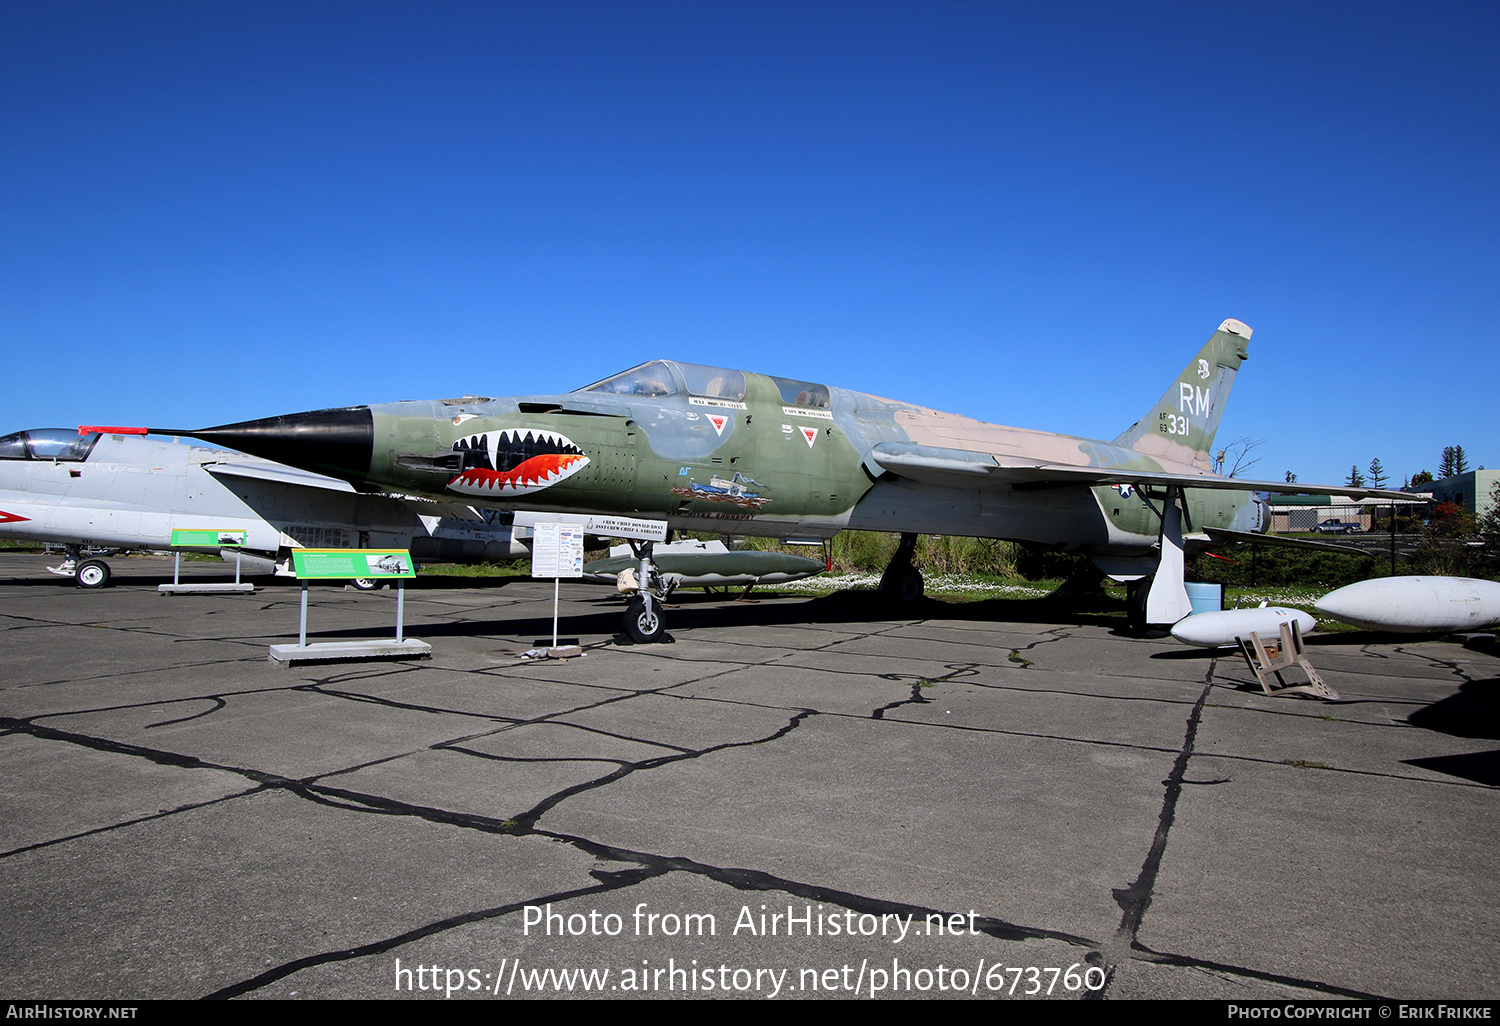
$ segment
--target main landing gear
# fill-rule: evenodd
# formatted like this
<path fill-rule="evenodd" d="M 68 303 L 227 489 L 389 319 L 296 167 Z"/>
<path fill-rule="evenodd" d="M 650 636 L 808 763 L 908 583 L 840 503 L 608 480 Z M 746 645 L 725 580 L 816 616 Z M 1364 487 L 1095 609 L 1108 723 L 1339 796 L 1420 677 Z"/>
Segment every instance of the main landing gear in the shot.
<path fill-rule="evenodd" d="M 110 581 L 111 571 L 107 563 L 97 558 L 80 559 L 81 546 L 71 545 L 66 547 L 66 558 L 58 567 L 47 567 L 48 572 L 61 576 L 72 576 L 79 587 L 87 589 L 96 589 L 104 587 Z"/>
<path fill-rule="evenodd" d="M 925 586 L 921 572 L 911 564 L 918 535 L 914 533 L 903 533 L 898 547 L 881 579 L 880 594 L 885 599 L 904 602 L 913 602 L 923 597 Z"/>

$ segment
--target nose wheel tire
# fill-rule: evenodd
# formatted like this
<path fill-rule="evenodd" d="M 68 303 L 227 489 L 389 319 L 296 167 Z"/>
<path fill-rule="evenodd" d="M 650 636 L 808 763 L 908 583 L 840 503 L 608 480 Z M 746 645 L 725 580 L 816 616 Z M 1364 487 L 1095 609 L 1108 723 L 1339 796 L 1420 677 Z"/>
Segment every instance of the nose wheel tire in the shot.
<path fill-rule="evenodd" d="M 625 633 L 636 643 L 653 643 L 659 641 L 664 633 L 664 621 L 655 603 L 648 605 L 642 598 L 632 599 L 627 608 L 624 619 Z"/>
<path fill-rule="evenodd" d="M 361 578 L 353 578 L 350 582 L 355 589 L 362 591 L 373 591 L 378 587 L 378 583 L 375 579 Z"/>
<path fill-rule="evenodd" d="M 104 587 L 109 581 L 111 574 L 110 570 L 106 563 L 98 560 L 89 560 L 80 564 L 75 572 L 75 579 L 78 586 L 87 589 L 95 589 Z"/>

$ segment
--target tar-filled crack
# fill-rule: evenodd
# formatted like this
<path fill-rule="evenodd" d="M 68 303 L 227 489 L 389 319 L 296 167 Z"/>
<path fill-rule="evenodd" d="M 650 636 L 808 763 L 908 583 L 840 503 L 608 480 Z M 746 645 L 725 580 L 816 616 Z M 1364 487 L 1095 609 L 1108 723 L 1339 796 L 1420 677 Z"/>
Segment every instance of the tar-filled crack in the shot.
<path fill-rule="evenodd" d="M 1155 964 L 1215 971 L 1227 975 L 1277 984 L 1345 998 L 1365 1000 L 1385 1000 L 1385 996 L 1340 986 L 1311 978 L 1297 977 L 1199 958 L 1155 951 L 1135 941 L 1131 942 L 1132 957 Z"/>
<path fill-rule="evenodd" d="M 911 681 L 911 694 L 909 698 L 883 705 L 872 712 L 870 718 L 878 720 L 883 719 L 886 712 L 893 709 L 912 704 L 929 704 L 931 700 L 922 694 L 923 689 L 961 677 L 971 676 L 979 672 L 973 663 L 960 663 L 958 664 L 945 664 L 944 668 L 950 672 L 938 676 L 922 677 L 909 674 L 891 673 L 879 674 L 878 679 L 898 682 Z"/>
<path fill-rule="evenodd" d="M 668 872 L 690 872 L 742 890 L 783 892 L 863 912 L 948 916 L 950 911 L 896 903 L 787 879 L 750 869 L 718 867 L 683 858 L 634 851 L 536 827 L 542 815 L 575 794 L 605 786 L 630 774 L 739 747 L 769 743 L 785 737 L 816 711 L 802 710 L 776 731 L 759 739 L 715 745 L 700 750 L 629 763 L 600 778 L 563 789 L 514 819 L 506 820 L 433 808 L 244 768 L 217 765 L 196 758 L 44 727 L 18 720 L 0 719 L 0 730 L 20 732 L 186 768 L 217 769 L 245 776 L 260 786 L 215 801 L 225 801 L 277 788 L 323 806 L 353 812 L 414 818 L 495 835 L 536 836 L 567 843 L 597 858 L 637 864 L 641 869 L 595 875 L 601 885 L 570 890 L 449 917 L 379 941 L 294 959 L 206 996 L 224 999 L 250 993 L 296 972 L 319 965 L 378 954 L 431 935 L 472 923 L 518 912 L 525 907 L 624 888 Z M 990 936 L 1012 941 L 1048 939 L 1088 948 L 1096 946 L 1095 940 L 1059 931 L 1021 925 L 990 917 L 975 917 L 974 928 Z M 201 806 L 196 805 L 159 814 L 155 819 Z M 968 667 L 950 667 L 950 676 L 961 674 Z M 127 824 L 114 824 L 95 833 L 119 828 Z"/>
<path fill-rule="evenodd" d="M 1122 917 L 1113 941 L 1108 947 L 1107 960 L 1112 962 L 1104 986 L 1085 996 L 1092 999 L 1103 999 L 1119 970 L 1120 961 L 1126 951 L 1133 951 L 1140 924 L 1151 903 L 1171 827 L 1175 820 L 1177 804 L 1193 749 L 1204 706 L 1212 690 L 1215 659 L 1210 664 L 1201 693 L 1188 718 L 1183 742 L 1168 776 L 1163 783 L 1165 791 L 1155 833 L 1137 878 L 1128 887 L 1113 889 L 1113 897 L 1122 910 Z"/>
<path fill-rule="evenodd" d="M 664 756 L 623 765 L 612 772 L 601 777 L 562 789 L 545 799 L 529 810 L 515 817 L 514 821 L 518 829 L 532 829 L 541 816 L 562 802 L 578 794 L 605 786 L 634 773 L 654 769 L 682 761 L 695 759 L 718 752 L 776 741 L 790 733 L 807 718 L 818 714 L 812 710 L 803 710 L 792 717 L 788 723 L 768 736 L 750 741 L 727 742 L 694 751 Z"/>
<path fill-rule="evenodd" d="M 1070 628 L 1062 627 L 1057 627 L 1044 632 L 1042 636 L 1031 642 L 1012 651 L 1016 653 L 1030 651 L 1042 645 L 1059 642 L 1074 637 Z"/>
<path fill-rule="evenodd" d="M 436 921 L 391 937 L 350 948 L 324 952 L 289 961 L 248 979 L 205 995 L 205 999 L 228 999 L 248 994 L 296 972 L 321 965 L 380 954 L 424 938 L 463 926 L 519 912 L 529 905 L 557 903 L 584 896 L 606 893 L 628 887 L 665 872 L 644 869 L 604 874 L 590 874 L 603 880 L 598 886 L 579 888 L 474 911 Z"/>
<path fill-rule="evenodd" d="M 189 716 L 146 724 L 144 729 L 149 729 L 188 722 L 211 714 L 227 707 L 227 703 L 222 697 L 212 696 L 206 699 L 211 703 L 209 708 Z"/>
<path fill-rule="evenodd" d="M 691 873 L 743 891 L 778 891 L 871 914 L 948 915 L 946 911 L 898 903 L 774 876 L 756 870 L 713 866 L 684 858 L 631 850 L 541 828 L 539 820 L 566 800 L 635 774 L 741 747 L 772 743 L 789 735 L 809 716 L 851 716 L 803 708 L 775 731 L 758 739 L 687 749 L 645 760 L 501 757 L 463 747 L 464 742 L 531 724 L 565 721 L 569 715 L 642 696 L 661 695 L 687 701 L 719 701 L 723 699 L 669 694 L 675 689 L 715 678 L 751 663 L 734 662 L 720 671 L 655 689 L 614 693 L 604 700 L 525 719 L 396 701 L 347 689 L 357 681 L 412 671 L 407 666 L 357 671 L 265 691 L 296 690 L 396 709 L 489 721 L 496 727 L 422 748 L 450 750 L 471 757 L 514 762 L 600 763 L 614 768 L 600 777 L 559 790 L 514 819 L 500 819 L 413 804 L 317 782 L 356 771 L 349 767 L 299 780 L 251 769 L 217 765 L 197 758 L 40 726 L 35 721 L 0 718 L 0 733 L 24 733 L 187 769 L 213 769 L 242 776 L 254 785 L 237 793 L 81 833 L 78 838 L 273 790 L 282 790 L 323 806 L 350 812 L 412 818 L 492 835 L 544 838 L 569 845 L 596 858 L 639 867 L 613 872 L 593 871 L 597 884 L 447 917 L 375 942 L 296 958 L 207 996 L 221 999 L 251 993 L 307 968 L 379 954 L 463 925 L 519 913 L 524 907 L 619 890 L 671 873 Z M 976 918 L 975 927 L 985 934 L 1006 941 L 1051 940 L 1089 949 L 1083 959 L 1091 964 L 1111 963 L 1105 989 L 1090 997 L 1105 997 L 1124 958 L 1202 969 L 1339 996 L 1370 998 L 1375 996 L 1319 982 L 1149 950 L 1135 938 L 1149 908 L 1183 786 L 1223 784 L 1224 779 L 1190 780 L 1185 775 L 1207 698 L 1214 686 L 1211 664 L 1168 778 L 1154 838 L 1136 881 L 1113 892 L 1123 914 L 1113 941 L 1101 946 L 1095 939 L 989 917 Z M 947 673 L 933 677 L 893 674 L 856 675 L 911 683 L 912 696 L 877 709 L 869 718 L 882 719 L 885 710 L 929 701 L 920 691 L 927 685 L 974 677 L 982 663 L 945 665 Z M 1173 749 L 1058 736 L 1055 740 L 1165 752 Z M 192 716 L 148 725 L 159 726 L 198 718 L 222 709 L 229 694 L 210 697 L 215 706 Z M 1054 736 L 945 724 L 943 728 L 1034 737 Z M 658 747 L 676 747 L 604 731 L 595 733 Z M 60 838 L 2 853 L 1 857 L 69 840 Z M 1062 639 L 1061 629 L 1023 649 Z M 200 696 L 139 705 L 143 706 L 206 700 Z M 969 687 L 1004 687 L 969 679 Z M 378 759 L 364 765 L 404 758 L 404 753 Z M 844 635 L 826 648 L 854 639 Z"/>
<path fill-rule="evenodd" d="M 1238 977 L 1274 982 L 1317 992 L 1372 999 L 1377 996 L 1335 986 L 1321 981 L 1269 973 L 1248 967 L 1153 952 L 1137 941 L 1139 928 L 1154 896 L 1156 883 L 1183 787 L 1190 783 L 1186 777 L 1206 701 L 1214 686 L 1215 658 L 1205 675 L 1204 687 L 1187 721 L 1183 743 L 1167 779 L 1163 781 L 1164 795 L 1156 830 L 1139 875 L 1129 886 L 1113 890 L 1113 894 L 1122 911 L 1121 922 L 1111 943 L 1106 946 L 1105 955 L 1110 965 L 1104 988 L 1084 995 L 1084 1000 L 1098 1000 L 1106 998 L 1124 957 L 1159 963 L 1211 969 Z M 1217 780 L 1203 783 L 1221 783 Z"/>
<path fill-rule="evenodd" d="M 1113 895 L 1123 914 L 1117 932 L 1118 936 L 1133 941 L 1154 894 L 1154 888 L 1171 827 L 1175 819 L 1177 804 L 1194 744 L 1203 708 L 1211 687 L 1206 684 L 1189 717 L 1184 741 L 1167 779 L 1163 781 L 1165 792 L 1152 842 L 1138 877 L 1127 887 L 1113 890 Z"/>
<path fill-rule="evenodd" d="M 1439 659 L 1423 653 L 1411 653 L 1403 647 L 1398 647 L 1394 650 L 1402 655 L 1413 656 L 1426 660 L 1430 665 L 1445 669 L 1466 683 L 1473 683 L 1475 679 L 1462 669 L 1458 663 L 1454 661 Z"/>

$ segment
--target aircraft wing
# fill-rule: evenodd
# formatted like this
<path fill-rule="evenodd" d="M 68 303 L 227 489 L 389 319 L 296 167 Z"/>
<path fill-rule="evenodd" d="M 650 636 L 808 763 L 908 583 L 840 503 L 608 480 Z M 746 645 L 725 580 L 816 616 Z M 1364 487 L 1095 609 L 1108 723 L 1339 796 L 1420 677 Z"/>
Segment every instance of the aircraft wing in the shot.
<path fill-rule="evenodd" d="M 887 442 L 876 445 L 865 460 L 868 469 L 873 462 L 872 472 L 888 471 L 924 484 L 958 487 L 983 487 L 986 482 L 1020 488 L 1068 485 L 1095 486 L 1100 485 L 1179 486 L 1184 488 L 1382 498 L 1410 501 L 1412 494 L 1379 489 L 1257 481 L 1208 475 L 1043 463 L 1002 463 L 991 454 L 904 443 Z"/>
<path fill-rule="evenodd" d="M 216 476 L 245 478 L 303 487 L 353 494 L 357 491 L 347 482 L 272 462 L 216 460 L 202 464 L 203 469 Z M 386 497 L 404 503 L 415 515 L 444 518 L 460 521 L 480 521 L 484 519 L 473 507 L 466 504 L 437 501 L 411 496 L 391 494 Z"/>
<path fill-rule="evenodd" d="M 282 465 L 268 462 L 235 462 L 218 460 L 201 464 L 204 470 L 218 477 L 240 477 L 305 487 L 352 493 L 356 490 L 347 482 Z"/>

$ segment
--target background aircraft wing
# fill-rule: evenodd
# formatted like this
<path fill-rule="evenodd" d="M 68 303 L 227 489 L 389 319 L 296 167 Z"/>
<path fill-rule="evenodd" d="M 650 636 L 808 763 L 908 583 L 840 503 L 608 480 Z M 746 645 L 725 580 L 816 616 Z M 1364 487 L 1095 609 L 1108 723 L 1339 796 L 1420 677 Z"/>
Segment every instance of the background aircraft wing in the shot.
<path fill-rule="evenodd" d="M 202 464 L 203 469 L 215 476 L 245 478 L 303 487 L 353 494 L 357 490 L 347 482 L 322 475 L 267 461 L 219 460 Z M 404 503 L 415 515 L 444 518 L 460 521 L 480 521 L 484 519 L 473 507 L 462 503 L 445 502 L 403 495 L 388 495 L 385 497 Z"/>
<path fill-rule="evenodd" d="M 349 493 L 356 490 L 347 482 L 279 464 L 260 462 L 213 461 L 202 464 L 204 470 L 218 477 L 239 477 Z"/>
<path fill-rule="evenodd" d="M 1333 495 L 1411 500 L 1412 494 L 1387 490 L 1328 485 L 1262 481 L 1157 471 L 1041 463 L 1001 462 L 988 453 L 902 443 L 885 442 L 872 448 L 865 465 L 875 464 L 871 472 L 889 472 L 926 484 L 960 487 L 983 487 L 986 482 L 1017 488 L 1074 485 L 1088 486 L 1129 484 L 1142 487 L 1175 485 L 1187 488 L 1280 493 Z"/>

